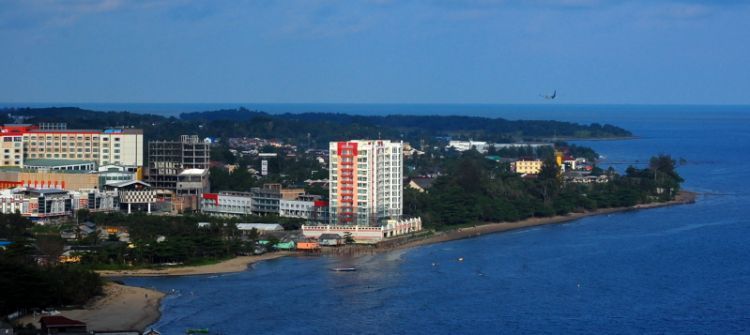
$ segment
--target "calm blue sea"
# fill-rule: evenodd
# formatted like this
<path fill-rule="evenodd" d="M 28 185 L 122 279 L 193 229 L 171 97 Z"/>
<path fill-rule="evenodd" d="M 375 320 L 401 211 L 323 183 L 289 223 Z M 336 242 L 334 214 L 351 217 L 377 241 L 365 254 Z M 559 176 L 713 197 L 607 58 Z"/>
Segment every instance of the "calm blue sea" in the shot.
<path fill-rule="evenodd" d="M 400 108 L 389 105 L 383 113 L 412 113 L 415 109 L 434 112 L 464 110 L 479 115 L 610 123 L 630 129 L 639 137 L 633 140 L 580 142 L 595 148 L 620 170 L 626 167 L 622 162 L 645 162 L 653 154 L 666 153 L 688 160 L 678 171 L 687 179 L 686 188 L 703 193 L 696 204 L 588 218 L 562 225 L 534 228 L 371 256 L 355 257 L 295 257 L 263 262 L 242 273 L 172 278 L 126 278 L 125 283 L 170 292 L 162 304 L 162 318 L 153 326 L 166 334 L 181 334 L 189 327 L 206 328 L 222 334 L 272 334 L 363 333 L 367 334 L 442 333 L 641 334 L 737 334 L 750 332 L 750 112 L 748 107 L 674 106 L 527 106 L 518 108 L 490 106 L 434 107 L 408 105 Z M 327 269 L 336 266 L 357 266 L 358 272 L 336 274 Z M 356 107 L 352 112 L 367 113 L 378 105 Z"/>

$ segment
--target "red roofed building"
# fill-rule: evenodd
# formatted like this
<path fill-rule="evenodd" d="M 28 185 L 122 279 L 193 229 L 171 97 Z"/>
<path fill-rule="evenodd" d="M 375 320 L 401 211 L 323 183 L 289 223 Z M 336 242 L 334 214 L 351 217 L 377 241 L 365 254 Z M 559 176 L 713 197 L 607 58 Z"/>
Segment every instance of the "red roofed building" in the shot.
<path fill-rule="evenodd" d="M 57 316 L 45 316 L 40 319 L 41 330 L 43 334 L 87 334 L 87 327 L 86 323 L 80 321 L 74 320 L 59 315 Z"/>

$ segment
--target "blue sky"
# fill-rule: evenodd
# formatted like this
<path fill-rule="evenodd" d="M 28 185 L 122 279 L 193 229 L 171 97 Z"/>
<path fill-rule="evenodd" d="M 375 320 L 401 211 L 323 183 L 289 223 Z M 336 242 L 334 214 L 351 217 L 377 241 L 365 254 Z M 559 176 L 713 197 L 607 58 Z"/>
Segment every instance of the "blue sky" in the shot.
<path fill-rule="evenodd" d="M 435 103 L 750 104 L 750 1 L 648 0 L 499 0 L 247 1 L 198 1 L 182 0 L 160 1 L 88 0 L 84 1 L 2 0 L 0 8 L 0 102 L 231 102 Z M 538 96 L 557 89 L 559 98 L 551 103 Z"/>

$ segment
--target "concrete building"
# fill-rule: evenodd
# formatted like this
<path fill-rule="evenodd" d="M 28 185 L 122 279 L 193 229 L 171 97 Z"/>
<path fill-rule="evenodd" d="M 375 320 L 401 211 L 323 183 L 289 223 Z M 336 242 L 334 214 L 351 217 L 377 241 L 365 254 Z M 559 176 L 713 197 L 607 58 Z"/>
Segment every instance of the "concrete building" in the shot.
<path fill-rule="evenodd" d="M 73 191 L 69 192 L 72 200 L 72 205 L 74 210 L 82 209 L 86 209 L 92 212 L 107 212 L 119 210 L 119 197 L 117 193 L 113 191 L 104 191 L 96 189 Z"/>
<path fill-rule="evenodd" d="M 0 161 L 0 166 L 13 166 L 22 167 L 23 165 L 24 152 L 23 137 L 23 131 L 12 131 L 2 127 L 0 135 L 0 151 L 2 151 L 2 158 Z"/>
<path fill-rule="evenodd" d="M 111 191 L 115 191 L 119 199 L 120 209 L 125 211 L 129 214 L 136 210 L 151 213 L 154 205 L 157 201 L 158 194 L 157 190 L 153 189 L 147 182 L 137 181 L 130 181 L 105 185 L 105 190 Z"/>
<path fill-rule="evenodd" d="M 78 209 L 87 209 L 93 212 L 104 212 L 118 210 L 119 200 L 117 194 L 113 192 L 106 192 L 94 189 L 68 192 L 60 189 L 47 189 L 17 188 L 12 190 L 0 190 L 0 213 L 5 214 L 18 213 L 33 220 L 42 221 L 70 216 Z"/>
<path fill-rule="evenodd" d="M 279 205 L 279 216 L 284 217 L 304 219 L 310 221 L 318 221 L 319 207 L 328 205 L 323 201 L 321 201 L 321 196 L 315 195 L 306 195 L 302 194 L 293 199 L 294 200 L 281 199 Z"/>
<path fill-rule="evenodd" d="M 27 159 L 50 159 L 94 162 L 98 165 L 116 164 L 138 166 L 143 166 L 143 134 L 141 129 L 106 129 L 102 130 L 86 129 L 68 129 L 64 123 L 34 125 L 26 124 L 7 124 L 0 127 L 3 155 L 0 163 L 4 166 L 11 166 L 24 167 Z"/>
<path fill-rule="evenodd" d="M 148 175 L 147 182 L 153 187 L 157 189 L 169 190 L 176 193 L 180 174 L 185 170 L 194 169 L 208 169 L 210 161 L 209 157 L 210 153 L 210 149 L 208 144 L 200 140 L 197 135 L 182 135 L 179 141 L 149 141 L 148 148 Z"/>
<path fill-rule="evenodd" d="M 337 234 L 342 237 L 350 234 L 356 243 L 370 244 L 379 242 L 387 238 L 400 236 L 417 232 L 422 230 L 422 225 L 421 218 L 410 218 L 406 219 L 387 219 L 383 225 L 376 227 L 372 227 L 356 225 L 302 225 L 303 237 L 318 240 L 324 234 Z"/>
<path fill-rule="evenodd" d="M 280 201 L 282 197 L 280 184 L 264 184 L 263 187 L 258 187 L 252 188 L 250 193 L 252 197 L 251 208 L 253 214 L 260 215 L 279 214 L 280 205 Z"/>
<path fill-rule="evenodd" d="M 136 180 L 139 180 L 139 173 L 140 169 L 135 167 L 129 166 L 106 165 L 98 167 L 99 187 L 101 190 L 106 184 L 118 183 Z"/>
<path fill-rule="evenodd" d="M 356 140 L 345 142 L 331 142 L 329 146 L 330 154 L 329 166 L 330 224 L 337 225 L 350 225 L 375 226 L 383 225 L 386 219 L 399 218 L 402 214 L 403 204 L 403 155 L 402 142 L 392 142 L 388 140 Z"/>
<path fill-rule="evenodd" d="M 56 189 L 30 189 L 17 191 L 29 204 L 21 214 L 35 221 L 45 222 L 49 220 L 65 217 L 71 215 L 73 210 L 72 199 L 67 191 Z"/>
<path fill-rule="evenodd" d="M 543 163 L 542 161 L 537 159 L 538 160 L 519 160 L 511 163 L 511 168 L 515 173 L 522 174 L 539 174 L 541 170 Z"/>
<path fill-rule="evenodd" d="M 18 187 L 37 188 L 53 188 L 65 190 L 69 190 L 90 189 L 99 188 L 99 175 L 87 171 L 71 170 L 51 170 L 41 169 L 37 170 L 12 168 L 2 168 L 0 171 L 0 188 L 14 188 Z"/>
<path fill-rule="evenodd" d="M 183 170 L 178 176 L 176 191 L 177 196 L 184 196 L 189 195 L 198 196 L 204 193 L 210 192 L 209 175 L 209 169 L 200 169 L 195 168 Z"/>
<path fill-rule="evenodd" d="M 217 193 L 203 193 L 201 197 L 200 209 L 203 213 L 216 216 L 233 217 L 237 217 L 252 214 L 252 198 L 250 192 L 242 192 L 225 191 Z"/>
<path fill-rule="evenodd" d="M 467 151 L 473 148 L 481 153 L 486 153 L 488 149 L 488 143 L 483 141 L 459 141 L 451 140 L 445 148 L 452 148 L 458 151 Z"/>

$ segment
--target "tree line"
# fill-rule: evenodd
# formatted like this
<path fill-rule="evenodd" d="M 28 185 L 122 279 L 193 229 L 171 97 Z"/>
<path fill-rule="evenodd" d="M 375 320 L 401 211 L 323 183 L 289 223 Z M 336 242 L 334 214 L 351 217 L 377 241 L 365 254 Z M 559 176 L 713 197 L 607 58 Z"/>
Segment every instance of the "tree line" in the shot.
<path fill-rule="evenodd" d="M 546 217 L 613 207 L 623 207 L 652 202 L 673 200 L 679 190 L 682 179 L 675 169 L 675 162 L 670 156 L 662 155 L 652 157 L 650 166 L 644 169 L 629 167 L 624 175 L 615 174 L 613 170 L 608 171 L 609 182 L 603 183 L 581 184 L 563 183 L 556 163 L 550 158 L 544 161 L 542 170 L 536 178 L 523 178 L 500 164 L 488 160 L 475 151 L 468 151 L 446 163 L 448 172 L 437 178 L 428 192 L 423 193 L 407 188 L 404 193 L 404 212 L 408 215 L 421 216 L 426 226 L 437 228 L 481 222 L 517 221 L 532 217 Z"/>

